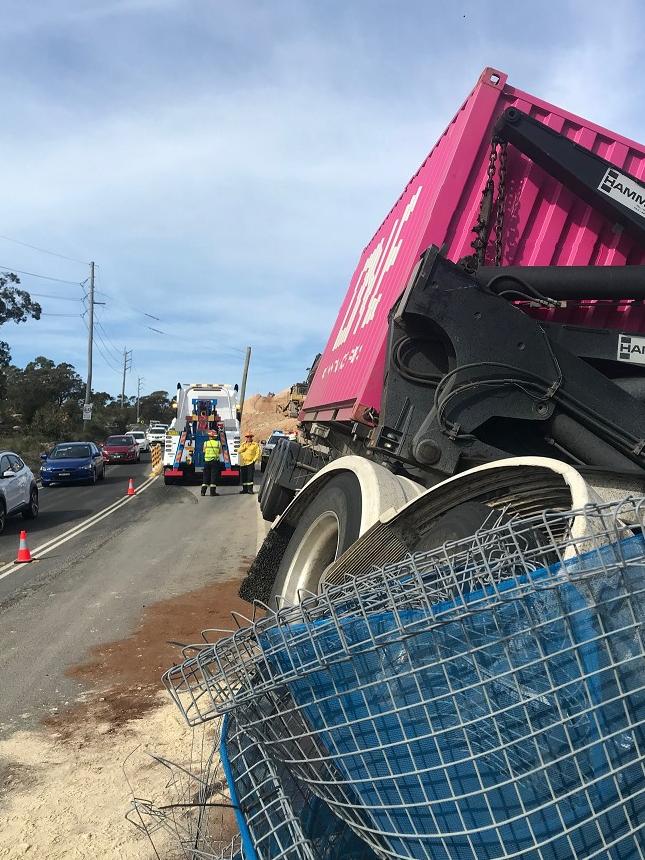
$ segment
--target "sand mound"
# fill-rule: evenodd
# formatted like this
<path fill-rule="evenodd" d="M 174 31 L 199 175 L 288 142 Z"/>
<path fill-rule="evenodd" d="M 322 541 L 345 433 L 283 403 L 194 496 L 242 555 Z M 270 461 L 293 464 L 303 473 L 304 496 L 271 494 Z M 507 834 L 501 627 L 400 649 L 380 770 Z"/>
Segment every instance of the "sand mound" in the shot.
<path fill-rule="evenodd" d="M 282 410 L 289 401 L 289 388 L 271 395 L 255 394 L 248 397 L 244 403 L 243 424 L 243 432 L 253 432 L 258 441 L 267 439 L 274 430 L 278 429 L 288 433 L 296 432 L 298 423 L 297 419 L 287 417 Z"/>

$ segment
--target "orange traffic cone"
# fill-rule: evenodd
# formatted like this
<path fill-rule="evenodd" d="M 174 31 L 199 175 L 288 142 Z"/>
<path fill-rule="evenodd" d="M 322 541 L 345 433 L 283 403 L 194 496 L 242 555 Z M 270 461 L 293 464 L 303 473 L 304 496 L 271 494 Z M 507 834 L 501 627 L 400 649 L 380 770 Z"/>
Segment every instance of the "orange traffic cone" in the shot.
<path fill-rule="evenodd" d="M 31 553 L 27 545 L 27 533 L 23 529 L 20 533 L 19 546 L 17 557 L 14 563 L 18 564 L 21 563 L 28 563 L 32 561 Z"/>
<path fill-rule="evenodd" d="M 132 496 L 136 494 L 136 491 L 134 486 L 134 482 L 132 477 L 129 478 L 129 483 L 127 493 L 128 496 Z"/>

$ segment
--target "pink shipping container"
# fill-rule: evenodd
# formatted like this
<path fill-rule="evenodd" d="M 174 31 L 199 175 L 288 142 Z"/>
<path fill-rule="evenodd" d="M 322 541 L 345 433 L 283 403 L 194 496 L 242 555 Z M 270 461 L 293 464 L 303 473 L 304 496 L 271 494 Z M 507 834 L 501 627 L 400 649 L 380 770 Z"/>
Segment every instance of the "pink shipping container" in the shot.
<path fill-rule="evenodd" d="M 389 311 L 405 287 L 418 258 L 430 244 L 442 247 L 453 262 L 469 255 L 488 166 L 492 128 L 504 110 L 514 106 L 640 179 L 645 178 L 645 147 L 508 85 L 506 74 L 487 67 L 474 88 L 361 255 L 301 413 L 301 420 L 370 421 L 370 410 L 380 410 Z M 645 263 L 645 252 L 611 223 L 511 146 L 508 153 L 503 265 L 582 265 L 615 266 Z M 562 309 L 529 311 L 540 318 L 634 332 L 645 332 L 645 315 L 642 302 L 568 302 Z M 486 262 L 492 263 L 490 246 Z"/>

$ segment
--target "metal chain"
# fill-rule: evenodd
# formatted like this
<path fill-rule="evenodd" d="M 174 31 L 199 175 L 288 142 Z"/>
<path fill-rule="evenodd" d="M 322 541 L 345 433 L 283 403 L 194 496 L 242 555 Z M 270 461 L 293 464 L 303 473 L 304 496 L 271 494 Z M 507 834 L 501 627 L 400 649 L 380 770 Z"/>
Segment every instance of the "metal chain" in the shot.
<path fill-rule="evenodd" d="M 494 191 L 494 179 L 496 170 L 497 152 L 496 140 L 492 140 L 487 171 L 487 180 L 482 194 L 477 221 L 473 227 L 472 232 L 476 235 L 471 245 L 475 253 L 463 261 L 467 270 L 474 272 L 484 262 Z"/>
<path fill-rule="evenodd" d="M 482 194 L 477 221 L 472 230 L 476 237 L 471 244 L 474 253 L 460 261 L 467 271 L 475 272 L 479 266 L 484 264 L 487 245 L 490 232 L 490 223 L 492 212 L 495 187 L 495 175 L 498 170 L 498 191 L 495 218 L 495 254 L 494 261 L 496 266 L 501 265 L 503 250 L 503 233 L 506 196 L 507 149 L 506 143 L 501 143 L 492 139 L 487 170 L 487 179 Z"/>
<path fill-rule="evenodd" d="M 501 266 L 503 251 L 503 235 L 506 194 L 507 151 L 507 143 L 500 143 L 498 188 L 497 203 L 495 222 L 495 254 L 494 263 L 496 267 Z"/>

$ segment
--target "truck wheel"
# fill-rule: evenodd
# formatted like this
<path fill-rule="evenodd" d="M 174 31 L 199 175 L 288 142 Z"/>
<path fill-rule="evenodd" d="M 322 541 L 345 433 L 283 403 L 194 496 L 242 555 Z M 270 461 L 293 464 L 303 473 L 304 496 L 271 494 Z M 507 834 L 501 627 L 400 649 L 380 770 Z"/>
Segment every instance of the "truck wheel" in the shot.
<path fill-rule="evenodd" d="M 284 488 L 273 480 L 270 485 L 264 489 L 260 503 L 260 507 L 263 519 L 269 522 L 272 522 L 283 513 L 288 505 L 292 500 L 294 496 L 293 492 Z"/>
<path fill-rule="evenodd" d="M 278 570 L 271 594 L 271 602 L 280 597 L 280 603 L 294 604 L 299 602 L 298 592 L 303 589 L 315 593 L 325 569 L 359 537 L 362 511 L 361 485 L 355 475 L 346 472 L 334 476 L 313 499 L 301 515 L 294 531 L 290 538 Z"/>

